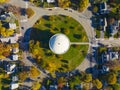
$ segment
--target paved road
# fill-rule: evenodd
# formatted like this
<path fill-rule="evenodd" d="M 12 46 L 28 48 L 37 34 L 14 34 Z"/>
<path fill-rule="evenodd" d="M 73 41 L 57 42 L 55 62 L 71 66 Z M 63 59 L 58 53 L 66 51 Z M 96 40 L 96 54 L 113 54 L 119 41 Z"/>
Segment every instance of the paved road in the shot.
<path fill-rule="evenodd" d="M 87 42 L 72 42 L 69 44 L 74 45 L 89 45 L 91 43 Z"/>

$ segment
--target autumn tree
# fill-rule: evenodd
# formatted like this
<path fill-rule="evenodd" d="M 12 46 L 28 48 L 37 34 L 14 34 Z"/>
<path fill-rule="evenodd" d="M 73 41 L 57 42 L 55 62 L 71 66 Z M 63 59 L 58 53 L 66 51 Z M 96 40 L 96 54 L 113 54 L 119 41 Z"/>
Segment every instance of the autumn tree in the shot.
<path fill-rule="evenodd" d="M 9 0 L 0 0 L 0 3 L 4 3 L 8 1 Z"/>
<path fill-rule="evenodd" d="M 64 77 L 60 77 L 60 79 L 59 77 L 57 82 L 58 84 L 58 88 L 62 88 L 65 84 L 65 82 L 66 82 Z"/>
<path fill-rule="evenodd" d="M 70 0 L 58 0 L 58 5 L 61 7 L 65 8 L 69 7 L 71 3 Z"/>
<path fill-rule="evenodd" d="M 79 7 L 79 11 L 83 11 L 88 5 L 89 4 L 89 0 L 80 0 Z"/>
<path fill-rule="evenodd" d="M 102 83 L 99 79 L 95 79 L 94 81 L 93 79 L 93 83 L 97 89 L 101 89 L 102 87 Z"/>
<path fill-rule="evenodd" d="M 117 81 L 117 77 L 115 73 L 111 72 L 109 73 L 108 73 L 106 77 L 107 77 L 107 83 L 111 85 L 115 84 Z"/>
<path fill-rule="evenodd" d="M 2 37 L 7 37 L 13 35 L 14 31 L 13 29 L 7 29 L 4 27 L 0 27 L 0 35 L 4 36 Z"/>
<path fill-rule="evenodd" d="M 26 11 L 27 16 L 28 14 L 28 18 L 32 17 L 34 14 L 34 10 L 33 12 L 32 8 L 27 8 Z"/>
<path fill-rule="evenodd" d="M 92 74 L 85 74 L 83 78 L 84 82 L 88 82 L 87 83 L 91 81 L 92 81 Z"/>
<path fill-rule="evenodd" d="M 5 7 L 6 11 L 11 12 L 13 12 L 15 15 L 20 16 L 21 14 L 21 8 L 19 7 L 17 7 L 13 5 L 9 5 Z"/>
<path fill-rule="evenodd" d="M 20 72 L 18 73 L 19 81 L 22 82 L 28 77 L 28 73 L 25 71 Z"/>
<path fill-rule="evenodd" d="M 34 82 L 31 90 L 40 90 L 41 86 L 40 82 L 39 81 L 35 81 L 37 82 Z"/>
<path fill-rule="evenodd" d="M 98 11 L 98 7 L 97 6 L 93 6 L 93 9 L 92 9 L 94 13 L 97 13 Z"/>

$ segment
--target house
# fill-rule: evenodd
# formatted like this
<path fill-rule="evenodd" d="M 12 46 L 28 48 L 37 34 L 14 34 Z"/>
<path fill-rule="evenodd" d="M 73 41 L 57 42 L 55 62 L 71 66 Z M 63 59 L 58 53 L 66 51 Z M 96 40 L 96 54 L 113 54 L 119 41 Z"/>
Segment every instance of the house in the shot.
<path fill-rule="evenodd" d="M 102 56 L 102 63 L 112 60 L 119 59 L 119 53 L 117 52 L 110 51 L 106 53 L 103 53 Z"/>
<path fill-rule="evenodd" d="M 10 85 L 10 90 L 14 90 L 18 88 L 19 86 L 19 84 L 17 83 L 12 82 Z"/>
<path fill-rule="evenodd" d="M 16 23 L 9 23 L 9 28 L 12 29 L 16 29 Z"/>
<path fill-rule="evenodd" d="M 102 14 L 106 14 L 107 10 L 107 6 L 106 2 L 102 2 L 101 4 L 100 2 L 99 9 L 99 13 Z"/>
<path fill-rule="evenodd" d="M 18 56 L 19 55 L 16 54 L 12 55 L 12 60 L 16 61 L 17 59 L 18 61 Z"/>
<path fill-rule="evenodd" d="M 54 0 L 47 0 L 48 3 L 54 3 L 56 1 Z"/>
<path fill-rule="evenodd" d="M 117 20 L 115 20 L 114 23 L 109 25 L 108 28 L 111 35 L 113 35 L 117 33 L 120 28 L 119 21 Z"/>
<path fill-rule="evenodd" d="M 99 74 L 103 74 L 109 72 L 109 67 L 108 67 L 104 65 L 98 67 Z"/>
<path fill-rule="evenodd" d="M 44 87 L 46 86 L 41 86 L 40 90 L 48 90 Z"/>
<path fill-rule="evenodd" d="M 16 68 L 16 65 L 14 64 L 7 64 L 5 68 L 6 68 L 6 70 L 7 74 L 11 74 L 15 72 Z"/>
<path fill-rule="evenodd" d="M 57 85 L 50 85 L 50 86 L 49 90 L 57 90 L 58 86 L 57 88 Z"/>
<path fill-rule="evenodd" d="M 12 82 L 14 82 L 18 81 L 18 77 L 16 76 L 12 76 Z"/>
<path fill-rule="evenodd" d="M 13 43 L 17 43 L 17 41 L 16 37 L 7 37 L 5 38 L 0 38 L 0 40 L 2 43 L 7 42 Z"/>
<path fill-rule="evenodd" d="M 12 51 L 14 53 L 18 53 L 19 52 L 19 48 L 13 48 Z"/>

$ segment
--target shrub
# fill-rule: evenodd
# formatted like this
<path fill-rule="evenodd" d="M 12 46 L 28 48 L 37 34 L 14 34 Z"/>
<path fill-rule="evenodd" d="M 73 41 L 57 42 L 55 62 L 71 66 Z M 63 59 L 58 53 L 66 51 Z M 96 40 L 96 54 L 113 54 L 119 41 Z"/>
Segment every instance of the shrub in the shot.
<path fill-rule="evenodd" d="M 30 8 L 28 8 L 27 7 L 26 12 L 28 16 L 28 18 L 32 17 L 34 15 L 34 11 Z"/>

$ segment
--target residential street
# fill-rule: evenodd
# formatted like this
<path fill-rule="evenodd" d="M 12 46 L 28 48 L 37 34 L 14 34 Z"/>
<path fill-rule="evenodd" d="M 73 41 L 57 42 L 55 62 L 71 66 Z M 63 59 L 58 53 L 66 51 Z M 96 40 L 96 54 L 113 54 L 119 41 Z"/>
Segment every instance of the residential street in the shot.
<path fill-rule="evenodd" d="M 94 43 L 94 40 L 105 45 L 114 47 L 115 46 L 120 46 L 120 40 L 118 39 L 106 39 L 104 40 L 103 38 L 97 39 L 95 38 L 95 34 L 94 29 L 91 24 L 92 24 L 91 20 L 92 14 L 87 8 L 83 13 L 80 13 L 76 11 L 72 10 L 72 12 L 68 11 L 70 10 L 65 10 L 61 8 L 54 8 L 51 10 L 46 9 L 38 7 L 33 6 L 30 4 L 26 2 L 28 1 L 20 0 L 10 0 L 9 4 L 15 5 L 20 7 L 25 8 L 29 7 L 33 9 L 35 13 L 31 18 L 27 19 L 27 16 L 22 16 L 21 20 L 20 20 L 21 22 L 20 27 L 24 27 L 24 29 L 21 29 L 21 32 L 23 36 L 28 38 L 29 40 L 30 36 L 30 29 L 35 23 L 39 18 L 45 15 L 61 15 L 59 14 L 69 16 L 73 18 L 79 22 L 84 28 L 88 37 L 89 41 L 89 43 L 84 43 L 74 42 L 71 44 L 89 44 Z M 89 61 L 90 57 L 89 56 L 87 57 L 86 55 L 86 57 L 82 63 L 75 69 L 77 69 L 81 71 L 85 71 L 88 68 L 92 67 L 97 63 Z M 24 53 L 24 60 L 23 60 L 25 64 L 31 66 L 35 66 L 41 73 L 40 77 L 44 77 L 43 78 L 47 76 L 47 74 L 40 69 L 37 65 L 33 63 L 29 60 L 26 58 L 30 55 L 25 52 Z M 91 48 L 91 44 L 88 51 L 88 53 L 91 53 L 92 52 Z M 29 33 L 27 35 L 26 33 L 29 29 Z M 103 36 L 104 35 L 100 36 L 103 37 Z"/>

